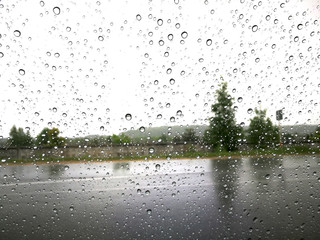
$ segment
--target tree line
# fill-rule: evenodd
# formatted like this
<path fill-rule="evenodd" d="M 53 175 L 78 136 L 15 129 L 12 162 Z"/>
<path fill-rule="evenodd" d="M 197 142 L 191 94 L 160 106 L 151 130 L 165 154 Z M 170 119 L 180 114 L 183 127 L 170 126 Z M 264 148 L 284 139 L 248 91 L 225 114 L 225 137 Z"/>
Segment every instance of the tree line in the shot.
<path fill-rule="evenodd" d="M 195 129 L 191 128 L 186 128 L 182 134 L 173 137 L 165 133 L 157 137 L 131 138 L 123 133 L 118 135 L 106 136 L 96 136 L 89 138 L 73 138 L 67 139 L 63 137 L 59 136 L 60 132 L 58 128 L 45 128 L 37 135 L 35 139 L 31 137 L 29 130 L 25 131 L 21 128 L 17 128 L 13 126 L 10 131 L 10 146 L 17 147 L 37 146 L 58 147 L 67 145 L 70 146 L 102 146 L 112 144 L 144 144 L 146 143 L 157 144 L 197 143 L 202 144 L 212 149 L 212 151 L 234 151 L 238 149 L 239 145 L 248 143 L 252 144 L 254 148 L 267 148 L 279 146 L 280 142 L 280 137 L 279 130 L 266 115 L 267 109 L 262 110 L 254 109 L 255 116 L 250 119 L 249 127 L 246 132 L 241 125 L 236 123 L 236 110 L 234 106 L 234 98 L 227 92 L 227 82 L 222 82 L 215 93 L 215 102 L 211 107 L 213 116 L 209 118 L 209 127 L 205 132 L 203 138 L 199 137 L 196 133 Z M 314 141 L 320 141 L 320 125 L 313 134 L 309 136 L 309 140 Z M 294 137 L 289 134 L 284 134 L 281 139 L 288 142 Z"/>

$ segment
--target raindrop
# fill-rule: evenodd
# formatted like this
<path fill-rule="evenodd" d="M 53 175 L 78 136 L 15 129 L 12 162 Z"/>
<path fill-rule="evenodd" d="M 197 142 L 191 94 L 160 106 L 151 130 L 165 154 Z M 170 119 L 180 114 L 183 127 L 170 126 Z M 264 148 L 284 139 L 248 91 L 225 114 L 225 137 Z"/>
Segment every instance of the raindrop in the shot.
<path fill-rule="evenodd" d="M 170 120 L 170 122 L 175 122 L 175 117 L 171 117 Z"/>
<path fill-rule="evenodd" d="M 182 111 L 180 110 L 178 110 L 176 114 L 178 115 L 176 116 L 182 116 Z"/>
<path fill-rule="evenodd" d="M 132 119 L 132 115 L 128 113 L 128 114 L 125 115 L 125 119 L 129 121 Z"/>
<path fill-rule="evenodd" d="M 297 36 L 295 37 L 294 38 L 294 42 L 295 42 L 299 41 L 299 37 Z"/>
<path fill-rule="evenodd" d="M 240 97 L 236 100 L 240 103 L 244 100 L 242 99 L 244 98 Z"/>
<path fill-rule="evenodd" d="M 64 168 L 65 172 L 67 170 L 69 170 L 69 166 L 66 165 Z"/>
<path fill-rule="evenodd" d="M 139 129 L 140 132 L 145 132 L 145 127 L 141 126 Z"/>
<path fill-rule="evenodd" d="M 265 177 L 266 179 L 270 179 L 270 174 L 266 174 Z"/>
<path fill-rule="evenodd" d="M 21 76 L 25 75 L 25 70 L 21 69 L 19 69 L 19 73 Z"/>
<path fill-rule="evenodd" d="M 99 41 L 103 41 L 104 39 L 104 37 L 103 36 L 99 36 L 98 39 Z"/>
<path fill-rule="evenodd" d="M 298 30 L 301 30 L 303 26 L 302 24 L 298 24 L 297 27 Z"/>
<path fill-rule="evenodd" d="M 162 46 L 164 45 L 164 41 L 163 40 L 159 40 L 159 45 Z"/>
<path fill-rule="evenodd" d="M 188 33 L 185 31 L 181 33 L 181 37 L 184 39 L 186 39 L 188 37 Z"/>
<path fill-rule="evenodd" d="M 39 114 L 40 113 L 36 112 L 34 113 L 37 118 L 39 115 Z"/>
<path fill-rule="evenodd" d="M 74 207 L 72 205 L 69 209 L 71 212 L 74 211 Z"/>
<path fill-rule="evenodd" d="M 251 109 L 250 107 L 247 111 L 248 114 L 251 114 L 253 111 L 252 107 Z"/>
<path fill-rule="evenodd" d="M 157 116 L 157 119 L 161 119 L 162 117 L 161 113 L 160 115 L 159 113 Z"/>
<path fill-rule="evenodd" d="M 271 19 L 270 15 L 268 15 L 264 18 L 268 21 Z"/>
<path fill-rule="evenodd" d="M 155 149 L 152 147 L 151 146 L 148 150 L 149 153 L 151 154 L 155 152 Z"/>
<path fill-rule="evenodd" d="M 137 16 L 136 14 L 136 18 L 139 22 L 142 18 L 140 14 L 139 13 Z"/>
<path fill-rule="evenodd" d="M 154 83 L 154 85 L 158 85 L 159 81 L 157 80 L 155 80 Z"/>
<path fill-rule="evenodd" d="M 67 114 L 65 113 L 62 114 L 63 117 L 67 117 Z"/>
<path fill-rule="evenodd" d="M 4 56 L 3 52 L 0 52 L 0 58 L 2 58 Z"/>
<path fill-rule="evenodd" d="M 173 39 L 173 34 L 169 34 L 168 36 L 168 40 L 172 41 Z"/>
<path fill-rule="evenodd" d="M 146 195 L 149 195 L 150 193 L 149 189 L 148 191 L 147 189 L 145 192 Z"/>
<path fill-rule="evenodd" d="M 156 164 L 155 168 L 157 169 L 155 170 L 160 170 L 160 164 Z"/>
<path fill-rule="evenodd" d="M 151 215 L 152 214 L 152 210 L 150 209 L 148 209 L 147 212 L 148 215 Z"/>
<path fill-rule="evenodd" d="M 70 26 L 69 28 L 68 26 L 66 29 L 67 32 L 70 32 L 71 30 Z"/>
<path fill-rule="evenodd" d="M 212 40 L 211 39 L 207 39 L 206 41 L 206 45 L 209 46 L 211 46 L 212 42 Z"/>
<path fill-rule="evenodd" d="M 55 7 L 54 6 L 53 11 L 55 15 L 59 15 L 60 13 L 60 8 L 59 7 Z"/>
<path fill-rule="evenodd" d="M 57 112 L 57 108 L 55 107 L 51 110 L 53 110 L 53 112 Z"/>
<path fill-rule="evenodd" d="M 172 77 L 169 82 L 170 82 L 171 85 L 174 85 L 175 81 Z"/>
<path fill-rule="evenodd" d="M 21 36 L 21 32 L 19 30 L 15 30 L 13 33 L 15 37 L 20 37 Z"/>
<path fill-rule="evenodd" d="M 157 22 L 158 25 L 161 26 L 163 25 L 163 20 L 162 19 L 158 19 Z"/>
<path fill-rule="evenodd" d="M 140 194 L 141 194 L 141 189 L 137 189 L 137 193 Z"/>
<path fill-rule="evenodd" d="M 258 26 L 256 25 L 255 24 L 252 28 L 252 31 L 255 32 L 258 30 Z"/>
<path fill-rule="evenodd" d="M 100 131 L 104 131 L 104 126 L 100 126 Z"/>

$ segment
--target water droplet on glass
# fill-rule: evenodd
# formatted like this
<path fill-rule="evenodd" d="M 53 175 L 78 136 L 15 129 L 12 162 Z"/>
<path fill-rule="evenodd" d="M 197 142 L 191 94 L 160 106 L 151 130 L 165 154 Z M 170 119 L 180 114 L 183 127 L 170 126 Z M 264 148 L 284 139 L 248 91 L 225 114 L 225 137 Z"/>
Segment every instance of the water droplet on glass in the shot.
<path fill-rule="evenodd" d="M 182 116 L 182 111 L 180 110 L 178 110 L 176 114 L 178 115 L 176 116 Z"/>
<path fill-rule="evenodd" d="M 67 114 L 65 113 L 62 114 L 63 117 L 67 117 Z"/>
<path fill-rule="evenodd" d="M 98 39 L 99 41 L 103 41 L 104 39 L 104 37 L 103 36 L 99 36 Z"/>
<path fill-rule="evenodd" d="M 74 207 L 72 206 L 71 205 L 69 209 L 71 212 L 74 211 Z"/>
<path fill-rule="evenodd" d="M 25 75 L 25 70 L 21 69 L 19 69 L 19 73 L 21 76 Z"/>
<path fill-rule="evenodd" d="M 181 33 L 181 37 L 184 39 L 186 39 L 188 37 L 188 33 L 185 31 Z"/>
<path fill-rule="evenodd" d="M 160 170 L 160 164 L 156 164 L 155 168 L 157 169 L 155 170 Z"/>
<path fill-rule="evenodd" d="M 252 28 L 252 31 L 255 32 L 258 30 L 258 26 L 256 25 L 255 24 Z"/>
<path fill-rule="evenodd" d="M 53 112 L 57 112 L 57 108 L 55 107 L 51 110 L 53 110 Z"/>
<path fill-rule="evenodd" d="M 265 177 L 266 179 L 270 179 L 270 174 L 266 174 Z"/>
<path fill-rule="evenodd" d="M 140 132 L 145 132 L 145 127 L 141 126 L 139 129 Z"/>
<path fill-rule="evenodd" d="M 160 115 L 159 113 L 157 116 L 157 119 L 161 119 L 162 117 L 161 113 Z"/>
<path fill-rule="evenodd" d="M 147 212 L 148 215 L 151 215 L 152 214 L 152 210 L 150 209 L 148 209 Z"/>
<path fill-rule="evenodd" d="M 175 117 L 171 117 L 170 120 L 170 122 L 175 122 Z"/>
<path fill-rule="evenodd" d="M 66 165 L 64 168 L 64 170 L 68 170 L 69 168 L 70 167 Z"/>
<path fill-rule="evenodd" d="M 132 119 L 132 115 L 128 113 L 128 114 L 125 115 L 125 119 L 129 121 Z"/>
<path fill-rule="evenodd" d="M 158 85 L 159 81 L 157 80 L 155 80 L 154 83 L 154 85 Z"/>
<path fill-rule="evenodd" d="M 173 78 L 171 79 L 169 80 L 171 81 L 169 81 L 171 85 L 174 85 L 175 81 Z"/>
<path fill-rule="evenodd" d="M 242 99 L 244 98 L 240 97 L 236 100 L 240 103 L 244 100 Z"/>
<path fill-rule="evenodd" d="M 20 37 L 21 36 L 21 32 L 19 30 L 15 30 L 13 33 L 15 37 Z"/>
<path fill-rule="evenodd" d="M 142 18 L 140 14 L 139 13 L 137 16 L 136 14 L 136 18 L 139 22 Z"/>
<path fill-rule="evenodd" d="M 152 147 L 151 146 L 148 150 L 149 153 L 151 154 L 155 152 L 155 149 Z"/>
<path fill-rule="evenodd" d="M 251 109 L 250 107 L 247 111 L 248 114 L 251 114 L 253 111 L 252 107 Z"/>
<path fill-rule="evenodd" d="M 173 39 L 173 34 L 169 34 L 168 36 L 168 40 L 172 41 Z"/>
<path fill-rule="evenodd" d="M 212 42 L 212 40 L 211 39 L 207 39 L 206 41 L 206 45 L 209 46 L 211 46 Z"/>
<path fill-rule="evenodd" d="M 2 58 L 4 56 L 3 52 L 0 52 L 0 58 Z"/>
<path fill-rule="evenodd" d="M 100 131 L 104 131 L 104 126 L 100 126 Z"/>
<path fill-rule="evenodd" d="M 55 7 L 54 6 L 53 11 L 55 15 L 59 15 L 60 13 L 60 8 L 59 7 Z"/>
<path fill-rule="evenodd" d="M 55 7 L 53 8 L 53 12 L 55 15 L 59 15 L 60 13 L 60 8 L 59 7 Z"/>
<path fill-rule="evenodd" d="M 271 19 L 270 15 L 268 15 L 264 18 L 268 21 Z"/>
<path fill-rule="evenodd" d="M 40 113 L 36 112 L 34 113 L 37 118 L 39 115 L 39 114 Z"/>
<path fill-rule="evenodd" d="M 162 19 L 158 19 L 157 22 L 158 25 L 161 26 L 163 25 L 163 20 Z"/>
<path fill-rule="evenodd" d="M 141 189 L 137 189 L 137 193 L 140 194 L 141 194 Z"/>
<path fill-rule="evenodd" d="M 301 30 L 303 26 L 302 24 L 298 24 L 297 27 L 298 30 Z"/>

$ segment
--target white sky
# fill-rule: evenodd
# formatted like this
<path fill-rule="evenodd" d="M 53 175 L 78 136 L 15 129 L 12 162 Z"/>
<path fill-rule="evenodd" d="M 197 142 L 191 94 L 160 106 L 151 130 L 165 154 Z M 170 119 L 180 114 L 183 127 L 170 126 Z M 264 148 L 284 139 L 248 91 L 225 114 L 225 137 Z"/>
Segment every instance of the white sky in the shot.
<path fill-rule="evenodd" d="M 248 123 L 253 114 L 248 114 L 247 109 L 261 106 L 268 109 L 268 114 L 275 123 L 275 111 L 284 107 L 285 118 L 282 124 L 316 124 L 320 123 L 319 36 L 319 6 L 316 1 L 286 1 L 283 5 L 278 1 L 187 1 L 144 1 L 46 1 L 42 7 L 39 1 L 1 1 L 0 14 L 0 136 L 7 137 L 13 124 L 30 130 L 34 137 L 44 127 L 58 127 L 64 136 L 82 136 L 94 134 L 110 134 L 133 128 L 167 125 L 206 124 L 206 118 L 211 116 L 210 108 L 221 76 L 229 83 L 229 90 L 238 106 L 237 121 Z M 127 113 L 133 114 L 130 122 L 124 118 Z M 54 7 L 60 7 L 60 14 L 55 16 Z M 21 36 L 15 36 L 14 30 L 20 30 Z M 184 31 L 189 34 L 184 40 L 181 35 Z M 211 46 L 206 45 L 207 38 L 212 40 Z M 25 70 L 25 75 L 19 74 L 19 69 Z M 257 32 L 252 30 L 254 25 L 258 25 Z M 173 35 L 172 42 L 168 38 L 169 33 Z M 175 117 L 175 122 L 170 122 L 170 117 Z M 160 39 L 164 41 L 163 46 L 159 44 Z M 173 77 L 175 84 L 169 84 Z M 180 109 L 183 115 L 176 115 Z M 159 27 L 159 18 L 163 22 Z M 141 20 L 136 20 L 139 13 Z M 166 51 L 170 56 L 164 57 Z M 170 67 L 172 72 L 166 73 Z M 243 100 L 238 102 L 240 96 Z"/>

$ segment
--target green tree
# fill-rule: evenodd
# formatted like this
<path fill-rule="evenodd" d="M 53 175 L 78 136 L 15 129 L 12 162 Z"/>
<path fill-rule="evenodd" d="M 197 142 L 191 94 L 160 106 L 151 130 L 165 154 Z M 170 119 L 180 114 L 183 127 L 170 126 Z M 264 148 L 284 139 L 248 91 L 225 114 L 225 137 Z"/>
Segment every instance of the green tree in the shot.
<path fill-rule="evenodd" d="M 220 86 L 215 95 L 217 102 L 211 106 L 211 109 L 214 114 L 215 115 L 208 120 L 210 121 L 209 128 L 205 132 L 203 141 L 214 149 L 232 151 L 236 150 L 240 140 L 242 133 L 242 128 L 236 124 L 235 115 L 235 111 L 233 107 L 233 103 L 234 99 L 228 94 L 227 89 L 227 83 L 223 82 Z"/>
<path fill-rule="evenodd" d="M 23 129 L 22 128 L 18 128 L 18 130 L 15 125 L 11 128 L 11 129 L 9 134 L 11 138 L 11 146 L 19 147 L 30 146 L 33 144 L 33 140 L 30 134 L 29 130 L 25 133 Z"/>
<path fill-rule="evenodd" d="M 182 135 L 182 140 L 185 142 L 194 142 L 198 141 L 198 136 L 197 138 L 196 133 L 194 129 L 192 128 L 186 128 Z"/>
<path fill-rule="evenodd" d="M 44 128 L 37 136 L 36 141 L 38 145 L 47 146 L 63 146 L 65 143 L 65 138 L 59 136 L 60 132 L 58 128 L 54 128 L 50 129 L 48 128 Z"/>
<path fill-rule="evenodd" d="M 114 144 L 131 143 L 131 138 L 128 136 L 122 133 L 119 135 L 115 135 L 114 133 L 111 137 L 111 142 Z"/>
<path fill-rule="evenodd" d="M 265 148 L 274 146 L 280 142 L 279 136 L 279 132 L 277 127 L 273 125 L 271 119 L 266 117 L 266 110 L 259 110 L 255 109 L 256 116 L 251 119 L 250 120 L 250 124 L 248 130 L 248 137 L 249 143 L 253 143 L 255 147 L 260 148 Z"/>
<path fill-rule="evenodd" d="M 319 124 L 316 129 L 314 133 L 311 135 L 310 139 L 315 142 L 320 142 L 320 124 Z"/>

